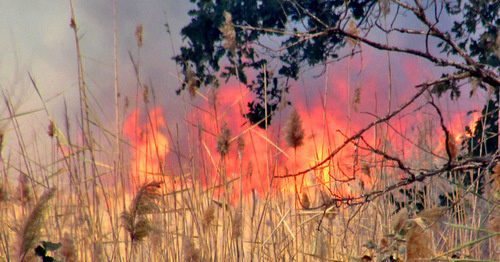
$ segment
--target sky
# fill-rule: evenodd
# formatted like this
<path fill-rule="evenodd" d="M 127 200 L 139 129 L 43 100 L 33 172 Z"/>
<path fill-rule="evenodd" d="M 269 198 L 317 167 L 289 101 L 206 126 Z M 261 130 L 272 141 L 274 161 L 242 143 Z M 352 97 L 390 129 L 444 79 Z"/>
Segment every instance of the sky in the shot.
<path fill-rule="evenodd" d="M 17 106 L 18 113 L 39 110 L 44 107 L 29 79 L 29 73 L 34 78 L 48 109 L 50 115 L 57 120 L 62 120 L 64 115 L 64 101 L 68 106 L 70 115 L 76 115 L 79 110 L 77 61 L 74 35 L 70 26 L 71 10 L 69 1 L 38 1 L 24 0 L 14 1 L 0 0 L 0 67 L 0 88 Z M 122 100 L 127 95 L 133 97 L 136 89 L 136 82 L 129 52 L 139 60 L 143 81 L 154 86 L 154 91 L 162 104 L 176 108 L 180 103 L 174 92 L 180 85 L 176 75 L 175 63 L 170 59 L 182 41 L 179 35 L 180 30 L 189 20 L 187 13 L 190 1 L 156 0 L 144 1 L 118 1 L 117 16 L 117 42 L 119 87 Z M 114 122 L 114 102 L 113 8 L 113 1 L 83 1 L 75 0 L 73 4 L 80 41 L 86 80 L 90 94 L 102 109 L 95 113 Z M 144 45 L 139 56 L 135 36 L 136 26 L 143 24 Z M 48 124 L 46 116 L 38 119 L 34 127 L 32 118 L 28 120 L 30 126 L 25 129 L 38 129 L 41 125 L 45 129 Z M 0 119 L 8 118 L 9 114 L 2 105 Z M 169 23 L 173 38 L 167 34 L 165 24 Z M 20 118 L 21 123 L 29 118 Z"/>
<path fill-rule="evenodd" d="M 64 106 L 68 106 L 68 115 L 74 119 L 78 118 L 79 110 L 78 75 L 74 33 L 70 26 L 71 10 L 70 1 L 15 0 L 0 0 L 0 88 L 15 106 L 17 114 L 30 113 L 17 119 L 29 143 L 39 143 L 35 135 L 45 134 L 49 123 L 48 115 L 58 123 L 64 123 Z M 186 104 L 205 105 L 205 101 L 199 96 L 192 101 L 186 95 L 178 96 L 174 94 L 181 84 L 177 77 L 177 67 L 171 59 L 178 51 L 183 42 L 179 31 L 190 21 L 187 12 L 193 5 L 188 1 L 164 0 L 117 0 L 117 44 L 120 103 L 122 110 L 127 96 L 132 102 L 132 108 L 122 111 L 121 123 L 133 112 L 133 103 L 137 93 L 137 82 L 130 56 L 139 64 L 141 81 L 151 87 L 155 97 L 154 104 L 160 106 L 168 128 L 174 130 L 180 125 L 186 126 Z M 317 107 L 327 100 L 326 110 L 333 132 L 338 129 L 348 134 L 361 128 L 364 124 L 374 120 L 373 114 L 382 115 L 388 110 L 387 56 L 386 52 L 377 52 L 366 46 L 362 46 L 363 55 L 328 65 L 326 74 L 318 78 L 314 77 L 322 68 L 315 68 L 305 73 L 303 78 L 293 84 L 288 98 L 310 126 L 305 130 L 309 140 L 313 138 L 312 126 L 322 126 L 314 120 L 325 113 Z M 107 128 L 114 129 L 114 66 L 113 43 L 113 1 L 74 0 L 73 5 L 80 42 L 86 81 L 94 115 Z M 391 54 L 392 74 L 392 110 L 414 93 L 414 85 L 437 77 L 441 74 L 428 63 L 403 55 Z M 470 120 L 463 112 L 473 109 L 481 109 L 485 99 L 483 95 L 451 102 L 445 94 L 445 98 L 438 101 L 442 108 L 446 108 L 447 123 L 451 125 L 457 121 L 464 125 Z M 2 103 L 0 107 L 0 130 L 5 132 L 6 144 L 3 153 L 16 152 L 17 143 L 14 128 L 8 123 L 9 113 Z M 221 102 L 229 112 L 229 119 L 238 119 L 240 111 L 231 107 L 222 95 Z M 361 87 L 361 101 L 357 111 L 350 102 L 356 87 Z M 143 48 L 138 49 L 135 35 L 136 28 L 140 23 L 143 27 Z M 405 39 L 391 38 L 390 40 L 409 46 L 418 46 L 422 43 Z M 276 125 L 284 124 L 289 108 L 275 116 Z M 221 94 L 238 85 L 233 81 L 221 86 Z M 230 124 L 238 133 L 243 129 L 241 119 Z M 34 78 L 43 100 L 44 104 L 30 82 L 29 74 Z M 166 23 L 170 28 L 171 36 L 167 32 Z M 311 154 L 308 148 L 302 154 Z M 43 111 L 46 106 L 48 114 Z M 206 88 L 202 92 L 208 93 Z"/>

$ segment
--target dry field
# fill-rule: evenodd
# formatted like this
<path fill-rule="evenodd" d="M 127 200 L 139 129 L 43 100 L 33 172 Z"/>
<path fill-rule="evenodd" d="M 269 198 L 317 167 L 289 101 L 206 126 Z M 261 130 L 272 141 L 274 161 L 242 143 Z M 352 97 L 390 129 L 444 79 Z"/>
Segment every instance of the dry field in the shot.
<path fill-rule="evenodd" d="M 500 170 L 493 161 L 487 169 L 446 172 L 408 185 L 393 187 L 403 178 L 397 162 L 380 154 L 400 156 L 410 170 L 430 170 L 447 162 L 447 155 L 457 158 L 467 149 L 460 146 L 464 133 L 446 142 L 434 109 L 428 105 L 404 111 L 400 120 L 375 125 L 361 137 L 344 144 L 345 140 L 363 127 L 349 118 L 340 126 L 330 126 L 337 117 L 326 106 L 310 107 L 305 103 L 281 116 L 283 122 L 263 129 L 247 124 L 240 114 L 248 100 L 245 88 L 222 87 L 219 91 L 207 86 L 182 97 L 185 106 L 177 112 L 163 112 L 157 101 L 154 87 L 144 84 L 137 69 L 137 92 L 134 98 L 118 98 L 119 87 L 116 82 L 115 120 L 109 122 L 99 117 L 100 106 L 90 97 L 80 50 L 76 22 L 71 20 L 76 42 L 80 102 L 78 114 L 63 112 L 64 120 L 60 122 L 45 109 L 35 112 L 22 112 L 7 93 L 3 92 L 0 138 L 0 261 L 94 261 L 500 261 L 500 218 L 498 206 L 500 195 Z M 47 130 L 34 130 L 20 121 L 31 116 L 46 119 Z M 289 176 L 318 164 L 340 146 L 342 151 L 322 165 L 297 176 Z M 182 114 L 184 122 L 173 126 L 167 122 L 169 114 Z M 452 182 L 458 175 L 471 177 L 469 185 Z M 37 91 L 42 103 L 46 103 L 33 76 L 29 87 Z M 486 182 L 482 195 L 475 192 L 481 182 L 476 174 L 483 176 Z M 140 50 L 142 29 L 137 28 L 137 39 Z M 136 69 L 142 66 L 131 59 Z M 410 129 L 410 123 L 420 129 Z"/>

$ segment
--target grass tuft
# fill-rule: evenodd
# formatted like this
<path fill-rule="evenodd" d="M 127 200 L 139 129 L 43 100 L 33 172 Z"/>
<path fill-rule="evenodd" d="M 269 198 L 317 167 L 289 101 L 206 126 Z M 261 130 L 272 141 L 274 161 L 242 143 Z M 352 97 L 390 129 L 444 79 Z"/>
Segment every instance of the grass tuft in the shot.
<path fill-rule="evenodd" d="M 217 152 L 223 157 L 229 153 L 229 148 L 231 136 L 231 131 L 228 127 L 226 122 L 223 122 L 221 128 L 220 133 L 216 140 L 217 145 L 216 148 Z"/>
<path fill-rule="evenodd" d="M 61 252 L 60 252 L 63 257 L 64 257 L 64 261 L 68 262 L 72 262 L 76 261 L 77 253 L 74 243 L 73 239 L 70 235 L 70 234 L 66 232 L 61 242 L 62 243 Z"/>
<path fill-rule="evenodd" d="M 202 224 L 203 230 L 206 232 L 213 221 L 215 217 L 215 205 L 212 204 L 206 209 L 203 215 Z"/>
<path fill-rule="evenodd" d="M 285 133 L 284 138 L 287 146 L 290 147 L 296 148 L 304 144 L 304 130 L 302 127 L 302 122 L 300 118 L 300 116 L 297 112 L 295 108 L 291 110 L 291 111 L 284 127 L 284 131 Z"/>
<path fill-rule="evenodd" d="M 49 200 L 53 197 L 55 193 L 55 189 L 53 188 L 46 191 L 40 198 L 35 206 L 32 210 L 22 226 L 18 236 L 19 242 L 19 257 L 22 262 L 30 249 L 34 248 L 40 236 L 40 231 L 43 226 L 43 215 L 48 205 Z"/>
<path fill-rule="evenodd" d="M 195 262 L 200 261 L 200 257 L 199 250 L 195 248 L 195 246 L 193 242 L 190 237 L 186 236 L 184 236 L 182 240 L 182 248 L 185 262 Z"/>
<path fill-rule="evenodd" d="M 154 182 L 147 182 L 142 185 L 133 199 L 128 211 L 126 210 L 122 213 L 121 217 L 124 227 L 129 234 L 130 239 L 133 245 L 140 242 L 146 238 L 151 232 L 153 228 L 147 215 L 157 212 L 159 209 L 157 202 L 160 196 L 158 189 L 160 189 L 162 182 L 152 181 Z"/>

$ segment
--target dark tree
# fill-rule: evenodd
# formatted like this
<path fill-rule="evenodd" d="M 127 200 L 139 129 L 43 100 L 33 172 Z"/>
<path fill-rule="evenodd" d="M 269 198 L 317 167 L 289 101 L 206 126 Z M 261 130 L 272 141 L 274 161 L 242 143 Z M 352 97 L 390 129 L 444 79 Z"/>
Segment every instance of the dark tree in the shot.
<path fill-rule="evenodd" d="M 187 88 L 198 88 L 203 85 L 218 85 L 219 78 L 227 80 L 232 77 L 236 77 L 256 95 L 256 101 L 250 102 L 246 116 L 252 124 L 259 123 L 260 128 L 265 126 L 264 119 L 270 124 L 273 113 L 282 101 L 284 92 L 288 92 L 290 80 L 298 80 L 302 67 L 316 65 L 338 57 L 338 51 L 345 45 L 346 35 L 327 31 L 336 28 L 345 28 L 350 17 L 361 23 L 366 23 L 366 19 L 376 10 L 376 0 L 351 1 L 347 4 L 343 1 L 302 0 L 298 1 L 264 0 L 234 1 L 230 0 L 214 1 L 201 0 L 196 2 L 197 8 L 188 12 L 192 19 L 190 24 L 183 28 L 181 33 L 185 40 L 186 45 L 181 48 L 180 54 L 174 58 L 182 68 L 184 82 L 178 92 Z M 224 46 L 224 41 L 233 41 L 224 39 L 223 27 L 226 22 L 233 24 L 235 36 L 235 50 L 230 50 Z M 226 20 L 225 13 L 231 14 L 231 21 Z M 278 39 L 279 45 L 275 45 L 271 38 Z M 221 69 L 221 64 L 227 65 Z"/>
<path fill-rule="evenodd" d="M 439 66 L 450 68 L 454 73 L 443 74 L 443 78 L 426 84 L 434 85 L 433 92 L 440 94 L 450 89 L 452 98 L 458 97 L 463 80 L 473 79 L 482 88 L 492 87 L 497 88 L 500 84 L 498 76 L 499 55 L 497 39 L 500 22 L 499 13 L 499 1 L 482 0 L 464 1 L 458 0 L 412 1 L 408 2 L 384 0 L 380 1 L 370 0 L 354 1 L 324 0 L 247 0 L 243 1 L 225 0 L 192 0 L 198 6 L 188 13 L 193 19 L 181 32 L 186 44 L 175 59 L 182 68 L 184 82 L 178 93 L 186 88 L 198 88 L 203 85 L 218 85 L 219 80 L 235 77 L 257 95 L 255 101 L 249 103 L 247 117 L 252 124 L 259 123 L 262 128 L 264 118 L 269 122 L 283 97 L 283 92 L 288 92 L 290 80 L 297 80 L 303 68 L 329 62 L 339 57 L 339 51 L 346 45 L 346 40 L 356 43 L 361 42 L 377 49 L 410 54 L 430 61 Z M 373 32 L 405 35 L 418 41 L 424 36 L 426 45 L 418 49 L 390 45 L 372 40 Z M 234 30 L 234 39 L 226 40 L 222 29 L 228 22 Z M 419 23 L 412 27 L 404 23 L 404 19 L 416 19 Z M 382 26 L 381 19 L 391 19 L 390 27 Z M 224 41 L 233 41 L 231 51 L 224 45 Z M 225 12 L 231 15 L 228 21 Z M 441 52 L 436 51 L 436 43 Z"/>

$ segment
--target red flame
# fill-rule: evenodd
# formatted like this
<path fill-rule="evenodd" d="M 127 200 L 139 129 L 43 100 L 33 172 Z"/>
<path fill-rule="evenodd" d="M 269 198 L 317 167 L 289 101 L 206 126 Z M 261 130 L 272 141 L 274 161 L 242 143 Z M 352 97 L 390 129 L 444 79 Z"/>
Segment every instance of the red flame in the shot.
<path fill-rule="evenodd" d="M 147 114 L 145 122 L 140 120 L 140 109 L 135 109 L 124 122 L 123 127 L 123 135 L 130 140 L 133 150 L 131 165 L 132 183 L 138 185 L 148 180 L 164 180 L 165 157 L 169 151 L 169 142 L 166 136 L 159 130 L 166 128 L 165 122 L 163 116 L 161 107 L 156 107 Z"/>
<path fill-rule="evenodd" d="M 361 65 L 353 62 L 351 71 L 345 65 L 328 74 L 329 79 L 324 98 L 311 97 L 308 104 L 302 99 L 293 102 L 302 120 L 305 133 L 304 145 L 296 149 L 285 147 L 281 125 L 286 117 L 288 111 L 278 111 L 273 117 L 273 125 L 266 130 L 251 125 L 244 118 L 247 102 L 254 99 L 248 95 L 247 89 L 229 85 L 218 87 L 216 99 L 206 98 L 211 96 L 201 94 L 191 112 L 186 117 L 190 137 L 175 138 L 187 142 L 179 150 L 188 150 L 193 170 L 188 176 L 184 176 L 192 186 L 198 183 L 216 199 L 223 196 L 235 203 L 241 193 L 243 198 L 249 199 L 252 191 L 262 197 L 269 193 L 282 194 L 287 197 L 300 195 L 304 193 L 314 195 L 321 191 L 337 197 L 355 197 L 372 188 L 380 185 L 380 179 L 369 173 L 371 169 L 384 158 L 360 147 L 363 143 L 358 140 L 348 145 L 323 166 L 304 175 L 282 179 L 273 178 L 305 170 L 326 158 L 351 135 L 376 119 L 385 115 L 389 106 L 394 110 L 398 105 L 397 99 L 405 101 L 412 93 L 395 94 L 391 106 L 387 100 L 385 91 L 378 86 L 387 86 L 385 78 L 376 73 L 378 68 L 377 59 L 369 59 L 363 70 Z M 164 180 L 165 157 L 169 150 L 169 141 L 161 131 L 167 128 L 160 108 L 154 108 L 141 122 L 139 110 L 134 110 L 123 125 L 123 133 L 131 142 L 133 149 L 131 168 L 136 183 L 157 178 Z M 418 114 L 409 113 L 416 106 L 389 123 L 398 130 L 379 126 L 363 134 L 363 138 L 372 146 L 391 155 L 396 155 L 403 160 L 418 156 L 418 150 L 429 148 L 434 154 L 436 147 L 443 149 L 444 136 L 440 126 L 426 118 L 434 113 Z M 394 78 L 394 85 L 414 85 L 421 82 L 422 77 L 431 77 L 432 73 L 410 59 L 400 57 L 404 79 Z M 224 120 L 232 131 L 229 152 L 223 159 L 217 151 L 216 140 Z M 369 110 L 371 114 L 359 113 L 354 109 L 353 95 L 357 87 L 362 88 L 361 95 L 363 110 Z M 449 124 L 457 143 L 461 133 L 461 112 Z M 291 98 L 304 97 L 304 89 L 294 88 L 290 94 Z M 241 136 L 245 145 L 243 152 L 238 152 L 237 141 Z M 356 80 L 348 78 L 353 72 L 357 73 Z M 480 116 L 475 114 L 472 122 Z M 413 143 L 415 149 L 407 147 Z M 469 123 L 469 127 L 472 131 L 474 126 Z M 399 175 L 394 175 L 393 179 L 397 180 Z"/>
<path fill-rule="evenodd" d="M 464 134 L 468 137 L 471 137 L 475 132 L 477 125 L 477 123 L 476 122 L 480 120 L 481 116 L 481 114 L 477 112 L 474 112 L 470 121 L 467 125 L 470 131 L 470 133 L 468 133 Z"/>

